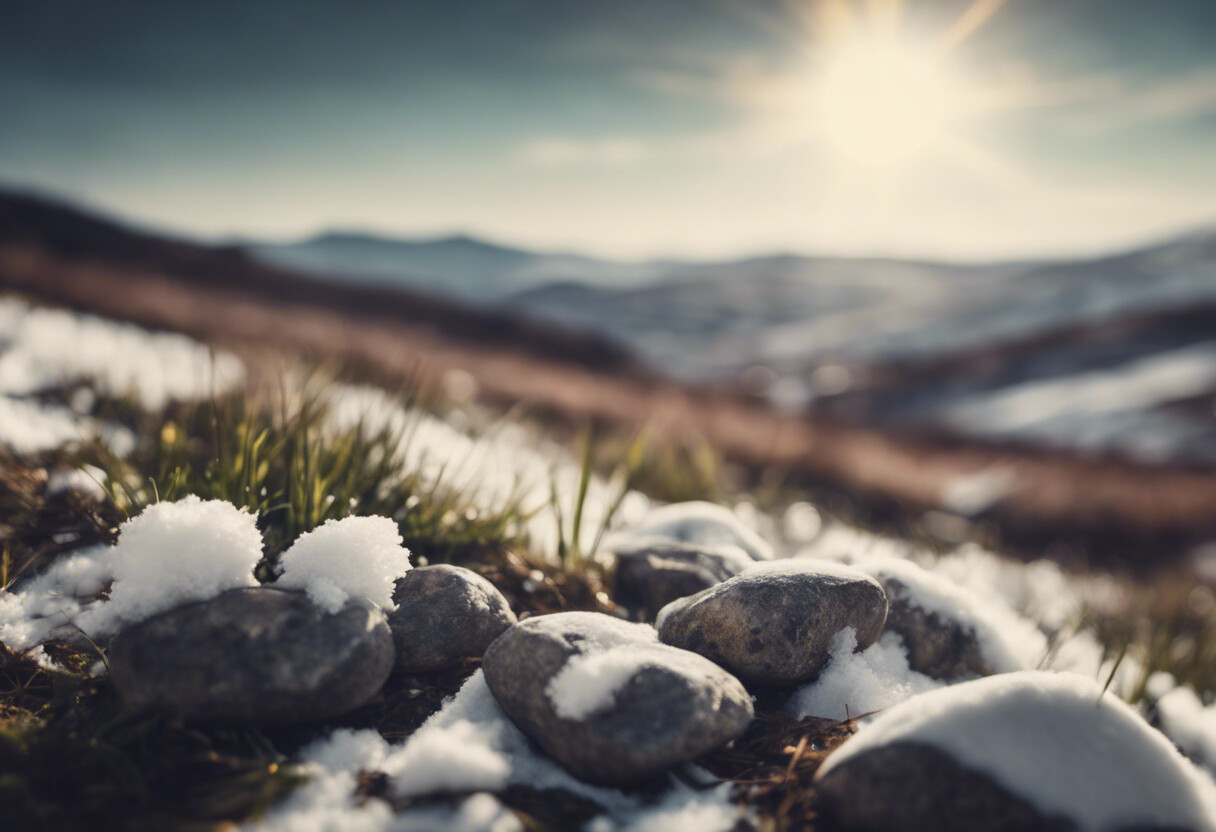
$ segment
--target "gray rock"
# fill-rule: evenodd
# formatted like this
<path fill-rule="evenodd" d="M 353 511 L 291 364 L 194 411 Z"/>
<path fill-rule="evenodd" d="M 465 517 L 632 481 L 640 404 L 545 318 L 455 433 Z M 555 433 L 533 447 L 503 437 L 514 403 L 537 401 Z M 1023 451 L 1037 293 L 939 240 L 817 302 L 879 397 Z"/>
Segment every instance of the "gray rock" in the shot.
<path fill-rule="evenodd" d="M 888 597 L 889 605 L 885 629 L 900 635 L 906 646 L 910 668 L 933 678 L 946 679 L 991 675 L 995 670 L 985 657 L 974 627 L 932 611 L 927 611 L 916 604 L 910 588 L 896 577 L 881 574 L 878 579 Z"/>
<path fill-rule="evenodd" d="M 208 601 L 184 605 L 130 626 L 113 638 L 108 656 L 111 679 L 125 703 L 132 708 L 156 707 L 173 710 L 190 719 L 229 723 L 282 724 L 335 717 L 363 705 L 375 696 L 391 672 L 394 654 L 391 634 L 381 608 L 365 600 L 352 598 L 335 614 L 315 605 L 305 594 L 267 587 L 230 590 Z"/>
<path fill-rule="evenodd" d="M 658 538 L 626 541 L 615 548 L 616 564 L 614 598 L 625 607 L 638 610 L 646 620 L 653 620 L 660 609 L 676 599 L 689 596 L 740 573 L 755 561 L 739 548 L 726 545 L 718 546 L 680 542 Z"/>
<path fill-rule="evenodd" d="M 502 709 L 523 732 L 574 775 L 587 782 L 619 786 L 653 778 L 674 765 L 696 757 L 741 735 L 753 718 L 752 702 L 741 683 L 721 668 L 699 656 L 660 644 L 649 625 L 633 624 L 598 613 L 561 613 L 530 618 L 508 629 L 487 651 L 482 661 L 486 682 Z"/>
<path fill-rule="evenodd" d="M 859 571 L 833 562 L 798 559 L 761 564 L 693 596 L 674 601 L 661 611 L 657 624 L 662 642 L 702 654 L 748 682 L 783 684 L 808 680 L 816 676 L 828 661 L 832 638 L 847 626 L 855 629 L 859 651 L 871 645 L 880 635 L 887 612 L 887 599 L 877 581 Z"/>
<path fill-rule="evenodd" d="M 816 783 L 817 799 L 827 828 L 850 832 L 919 832 L 930 829 L 945 832 L 1069 832 L 1078 827 L 1066 818 L 1045 816 L 1037 809 L 984 774 L 967 769 L 943 752 L 921 743 L 898 742 L 864 751 L 832 769 Z"/>
<path fill-rule="evenodd" d="M 1099 681 L 1066 672 L 1017 671 L 954 684 L 913 697 L 886 710 L 832 752 L 816 773 L 815 788 L 826 828 L 845 830 L 974 830 L 978 832 L 1012 832 L 1016 830 L 1198 830 L 1212 828 L 1210 795 L 1193 770 L 1136 712 L 1100 687 Z"/>
<path fill-rule="evenodd" d="M 397 668 L 407 673 L 441 669 L 466 658 L 480 657 L 494 640 L 517 620 L 506 599 L 487 579 L 468 569 L 449 565 L 433 565 L 413 569 L 397 582 L 394 598 L 399 607 L 387 616 L 397 653 Z"/>

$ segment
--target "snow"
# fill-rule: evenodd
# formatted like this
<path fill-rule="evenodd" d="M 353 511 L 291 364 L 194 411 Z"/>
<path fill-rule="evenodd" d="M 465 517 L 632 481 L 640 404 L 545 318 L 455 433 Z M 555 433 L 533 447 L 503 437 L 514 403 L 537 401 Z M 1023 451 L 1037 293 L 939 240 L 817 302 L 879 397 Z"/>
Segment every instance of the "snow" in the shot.
<path fill-rule="evenodd" d="M 105 472 L 96 466 L 86 465 L 81 468 L 71 469 L 56 469 L 49 475 L 46 487 L 46 495 L 53 496 L 67 492 L 75 492 L 99 500 L 106 498 L 106 491 L 102 484 L 106 478 Z"/>
<path fill-rule="evenodd" d="M 33 402 L 0 395 L 0 444 L 6 445 L 17 454 L 35 454 L 51 450 L 67 444 L 83 441 L 99 431 L 96 425 L 65 408 L 41 405 Z"/>
<path fill-rule="evenodd" d="M 118 540 L 109 554 L 114 580 L 108 601 L 84 612 L 75 622 L 86 632 L 95 636 L 110 633 L 120 623 L 131 623 L 189 601 L 206 600 L 232 588 L 257 586 L 253 571 L 262 556 L 262 538 L 256 524 L 256 516 L 222 500 L 204 500 L 192 495 L 179 501 L 154 504 L 120 526 Z"/>
<path fill-rule="evenodd" d="M 0 591 L 0 641 L 15 650 L 27 649 L 46 639 L 54 628 L 70 623 L 84 609 L 88 599 L 98 593 L 106 581 L 112 578 L 112 565 L 110 561 L 110 547 L 98 546 L 60 557 L 45 571 L 27 579 L 14 591 Z"/>
<path fill-rule="evenodd" d="M 831 644 L 829 662 L 816 680 L 798 689 L 784 707 L 787 712 L 799 719 L 814 717 L 842 720 L 874 713 L 892 707 L 918 694 L 939 688 L 946 684 L 910 669 L 906 650 L 899 636 L 893 633 L 884 633 L 878 641 L 862 652 L 855 652 L 857 647 L 856 631 L 849 626 L 835 635 Z"/>
<path fill-rule="evenodd" d="M 572 657 L 549 682 L 546 692 L 558 715 L 566 719 L 581 720 L 592 714 L 610 707 L 617 692 L 627 684 L 640 669 L 636 649 L 632 646 L 616 648 L 600 653 L 584 654 Z"/>
<path fill-rule="evenodd" d="M 139 327 L 56 309 L 33 307 L 20 300 L 8 297 L 0 299 L 0 327 L 6 342 L 0 357 L 0 393 L 17 396 L 88 379 L 99 393 L 113 397 L 135 394 L 146 409 L 160 409 L 173 400 L 187 401 L 205 398 L 236 388 L 245 379 L 242 361 L 228 353 L 214 351 L 193 339 L 177 334 L 147 332 Z"/>
<path fill-rule="evenodd" d="M 482 779 L 475 781 L 456 764 L 435 766 L 433 758 L 427 762 L 435 769 L 426 775 L 439 788 L 447 789 L 445 782 L 479 790 L 497 789 L 508 783 L 526 785 L 536 789 L 562 789 L 604 805 L 621 806 L 629 804 L 629 799 L 620 791 L 582 783 L 551 759 L 537 751 L 527 738 L 502 711 L 479 670 L 469 678 L 459 692 L 407 740 L 395 758 L 390 757 L 386 765 L 394 780 L 410 784 L 416 776 L 400 761 L 413 759 L 412 745 L 442 745 L 455 729 L 463 747 L 460 757 L 470 757 L 475 746 L 483 752 L 482 764 L 479 768 Z M 500 769 L 485 762 L 491 757 L 499 759 L 507 770 L 505 781 Z"/>
<path fill-rule="evenodd" d="M 1027 437 L 1058 445 L 1088 449 L 1116 448 L 1148 460 L 1167 460 L 1192 438 L 1203 434 L 1203 427 L 1168 413 L 1154 411 L 1160 404 L 1206 393 L 1216 387 L 1216 343 L 1208 342 L 1143 357 L 1114 367 L 1024 382 L 966 398 L 945 409 L 945 423 L 966 432 L 996 437 Z"/>
<path fill-rule="evenodd" d="M 95 421 L 76 408 L 92 404 L 84 397 L 72 396 L 73 409 L 37 402 L 30 397 L 40 392 L 87 382 L 104 395 L 115 397 L 133 393 L 146 409 L 159 409 L 173 400 L 190 401 L 235 389 L 244 379 L 244 365 L 232 354 L 216 352 L 184 336 L 149 332 L 140 328 L 62 310 L 34 307 L 14 297 L 0 297 L 0 443 L 20 454 L 37 454 L 99 435 L 121 457 L 134 447 L 134 437 L 125 429 Z"/>
<path fill-rule="evenodd" d="M 420 730 L 403 748 L 388 759 L 384 769 L 393 776 L 393 793 L 404 798 L 448 792 L 465 792 L 478 789 L 497 790 L 506 786 L 511 772 L 511 766 L 504 757 L 482 741 L 482 729 L 469 721 L 455 721 L 443 730 Z"/>
<path fill-rule="evenodd" d="M 633 811 L 621 813 L 616 816 L 599 816 L 586 825 L 588 832 L 726 832 L 739 828 L 740 814 L 739 808 L 731 803 L 730 799 L 733 783 L 724 783 L 714 788 L 698 791 L 681 784 L 671 789 L 656 805 L 643 807 Z"/>
<path fill-rule="evenodd" d="M 787 541 L 797 544 L 805 544 L 815 539 L 820 533 L 823 527 L 822 516 L 816 507 L 807 501 L 798 501 L 788 506 L 783 514 L 782 521 L 782 530 Z"/>
<path fill-rule="evenodd" d="M 1149 680 L 1148 695 L 1155 698 L 1154 704 L 1162 732 L 1189 758 L 1216 777 L 1216 705 L 1205 706 L 1193 689 L 1184 685 L 1178 685 L 1173 677 L 1165 673 L 1156 673 Z"/>
<path fill-rule="evenodd" d="M 282 573 L 275 585 L 284 588 L 303 589 L 320 606 L 332 612 L 339 611 L 350 597 L 365 598 L 388 610 L 397 608 L 392 599 L 396 580 L 411 568 L 409 551 L 402 546 L 402 538 L 395 522 L 387 517 L 349 517 L 330 521 L 300 536 L 281 556 Z"/>
<path fill-rule="evenodd" d="M 980 514 L 1013 494 L 1020 487 L 1020 480 L 1016 472 L 1009 467 L 996 465 L 988 467 L 950 480 L 943 489 L 940 499 L 941 505 L 952 512 L 968 517 Z"/>
<path fill-rule="evenodd" d="M 580 720 L 611 707 L 617 694 L 638 672 L 647 667 L 664 667 L 676 670 L 684 669 L 693 674 L 703 671 L 703 659 L 698 655 L 657 643 L 655 630 L 648 625 L 628 625 L 637 628 L 641 638 L 603 650 L 598 650 L 571 657 L 546 687 L 546 693 L 559 716 L 573 720 Z"/>
<path fill-rule="evenodd" d="M 455 806 L 432 806 L 408 809 L 397 816 L 387 832 L 480 832 L 521 832 L 524 828 L 518 817 L 509 811 L 491 794 L 479 793 L 468 797 Z"/>
<path fill-rule="evenodd" d="M 663 506 L 654 510 L 626 532 L 621 537 L 661 537 L 683 542 L 701 544 L 726 544 L 738 546 L 755 560 L 771 560 L 774 556 L 773 547 L 752 528 L 744 523 L 737 514 L 725 506 L 699 501 L 693 501 Z"/>
<path fill-rule="evenodd" d="M 968 768 L 984 773 L 1049 816 L 1056 814 L 1072 819 L 1084 831 L 1142 826 L 1216 830 L 1216 788 L 1159 733 L 1151 728 L 1133 709 L 1089 679 L 1070 673 L 1023 671 L 966 682 L 916 696 L 878 716 L 828 758 L 817 776 L 821 778 L 848 760 L 868 750 L 898 742 L 923 743 L 940 750 Z"/>
<path fill-rule="evenodd" d="M 191 495 L 179 501 L 154 504 L 120 526 L 118 541 L 113 547 L 94 547 L 59 558 L 44 572 L 24 580 L 14 591 L 0 591 L 0 639 L 12 649 L 26 649 L 49 637 L 57 626 L 72 625 L 94 638 L 112 634 L 120 625 L 132 623 L 187 602 L 211 598 L 228 589 L 257 585 L 252 571 L 262 556 L 262 540 L 255 516 L 224 501 L 205 501 Z M 112 582 L 109 598 L 98 602 L 97 595 L 108 581 Z"/>
<path fill-rule="evenodd" d="M 1047 639 L 1032 623 L 1016 615 L 999 600 L 984 600 L 949 580 L 919 566 L 910 560 L 887 558 L 870 558 L 857 562 L 856 567 L 881 581 L 894 580 L 906 588 L 900 592 L 909 604 L 931 614 L 956 622 L 975 635 L 983 656 L 994 672 L 1000 673 L 1036 667 L 1048 653 Z"/>
<path fill-rule="evenodd" d="M 404 405 L 380 389 L 364 386 L 338 385 L 329 391 L 329 426 L 337 432 L 358 426 L 371 435 L 385 430 L 400 438 L 398 452 L 399 470 L 417 478 L 421 492 L 438 490 L 458 494 L 478 511 L 493 514 L 516 505 L 525 519 L 521 531 L 530 550 L 554 559 L 558 550 L 558 522 L 550 498 L 554 491 L 563 499 L 563 512 L 571 513 L 581 477 L 581 465 L 566 448 L 515 423 L 500 421 L 477 431 L 457 423 L 479 421 L 463 411 L 453 411 L 442 418 Z M 617 504 L 624 483 L 592 475 L 588 485 L 581 536 L 582 551 L 590 551 L 613 506 Z M 637 491 L 628 491 L 613 523 L 625 522 L 650 508 L 650 500 Z"/>

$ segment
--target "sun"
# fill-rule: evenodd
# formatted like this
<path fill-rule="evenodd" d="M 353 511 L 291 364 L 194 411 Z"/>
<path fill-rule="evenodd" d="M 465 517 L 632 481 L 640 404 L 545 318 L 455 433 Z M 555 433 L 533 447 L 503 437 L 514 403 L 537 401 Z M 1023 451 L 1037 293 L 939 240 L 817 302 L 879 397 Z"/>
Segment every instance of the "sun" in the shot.
<path fill-rule="evenodd" d="M 828 142 L 840 153 L 864 165 L 885 168 L 904 166 L 942 142 L 961 99 L 960 91 L 942 63 L 941 57 L 928 49 L 919 49 L 890 36 L 854 40 L 835 49 L 817 73 L 818 121 Z"/>

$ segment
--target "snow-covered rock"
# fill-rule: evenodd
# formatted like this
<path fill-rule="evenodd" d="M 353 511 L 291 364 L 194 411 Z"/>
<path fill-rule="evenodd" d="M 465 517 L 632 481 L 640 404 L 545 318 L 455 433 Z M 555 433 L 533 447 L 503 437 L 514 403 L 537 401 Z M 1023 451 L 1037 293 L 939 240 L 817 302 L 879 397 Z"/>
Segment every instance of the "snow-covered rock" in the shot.
<path fill-rule="evenodd" d="M 771 560 L 774 556 L 773 547 L 727 507 L 703 501 L 692 501 L 667 505 L 652 511 L 639 522 L 609 539 L 608 546 L 612 548 L 623 545 L 628 538 L 667 538 L 678 542 L 714 545 L 734 545 L 756 560 Z"/>
<path fill-rule="evenodd" d="M 983 600 L 947 579 L 934 574 L 909 560 L 892 558 L 872 558 L 860 561 L 855 566 L 877 579 L 887 595 L 889 606 L 884 631 L 898 634 L 905 644 L 910 669 L 933 678 L 954 679 L 986 675 L 1036 667 L 1047 653 L 1047 640 L 1031 623 L 1018 617 L 998 603 Z"/>
<path fill-rule="evenodd" d="M 107 657 L 112 681 L 126 704 L 133 709 L 152 707 L 177 712 L 189 718 L 230 723 L 277 724 L 329 718 L 343 714 L 371 700 L 389 676 L 394 658 L 392 639 L 382 610 L 364 599 L 350 599 L 338 611 L 329 612 L 312 603 L 303 593 L 264 587 L 231 590 L 207 601 L 183 605 L 123 629 L 112 641 Z"/>
<path fill-rule="evenodd" d="M 397 651 L 397 667 L 404 672 L 422 672 L 446 667 L 466 658 L 478 658 L 501 633 L 517 620 L 502 594 L 485 578 L 466 568 L 441 564 L 412 569 L 398 581 L 394 596 L 397 607 L 388 617 Z"/>
<path fill-rule="evenodd" d="M 543 749 L 584 781 L 609 784 L 633 783 L 655 777 L 677 763 L 690 760 L 741 735 L 753 717 L 751 700 L 740 682 L 718 666 L 696 654 L 660 644 L 653 628 L 594 613 L 560 613 L 530 618 L 510 628 L 492 644 L 482 659 L 486 680 L 496 699 L 515 723 Z"/>
<path fill-rule="evenodd" d="M 230 589 L 257 585 L 253 570 L 262 556 L 262 536 L 256 525 L 256 516 L 220 500 L 203 500 L 193 495 L 176 502 L 163 502 L 152 505 L 120 526 L 118 541 L 107 556 L 114 580 L 108 601 L 84 611 L 74 622 L 91 636 L 107 635 L 119 627 L 191 601 L 210 599 Z"/>
<path fill-rule="evenodd" d="M 845 628 L 852 628 L 858 648 L 869 647 L 881 633 L 888 603 L 880 585 L 871 576 L 837 562 L 806 559 L 787 559 L 756 564 L 740 574 L 695 595 L 672 602 L 661 611 L 656 623 L 662 642 L 702 654 L 746 681 L 781 684 L 806 680 L 815 676 L 828 662 L 833 639 Z"/>
<path fill-rule="evenodd" d="M 1160 728 L 1184 754 L 1216 776 L 1216 705 L 1205 705 L 1193 689 L 1185 685 L 1178 685 L 1174 677 L 1164 673 L 1157 673 L 1150 678 L 1147 692 L 1153 703 Z"/>
<path fill-rule="evenodd" d="M 364 516 L 330 520 L 301 536 L 281 555 L 282 572 L 275 585 L 282 588 L 303 589 L 318 604 L 332 612 L 340 610 L 349 597 L 363 598 L 389 610 L 395 609 L 393 598 L 395 582 L 411 568 L 409 551 L 402 546 L 402 538 L 395 522 L 387 517 Z"/>
<path fill-rule="evenodd" d="M 817 774 L 817 788 L 826 816 L 841 829 L 1074 829 L 1092 832 L 1138 828 L 1216 830 L 1216 791 L 1212 783 L 1131 708 L 1092 681 L 1070 673 L 1022 671 L 967 682 L 925 693 L 886 711 L 831 755 Z"/>

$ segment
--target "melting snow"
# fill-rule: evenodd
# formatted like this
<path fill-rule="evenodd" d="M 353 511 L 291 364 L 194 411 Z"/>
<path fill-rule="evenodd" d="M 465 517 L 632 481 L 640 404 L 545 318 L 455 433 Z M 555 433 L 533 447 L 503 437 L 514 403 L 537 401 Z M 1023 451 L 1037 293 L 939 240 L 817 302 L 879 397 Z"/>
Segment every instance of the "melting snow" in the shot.
<path fill-rule="evenodd" d="M 724 506 L 698 501 L 667 505 L 654 510 L 622 535 L 631 538 L 666 538 L 689 543 L 718 545 L 727 544 L 739 547 L 756 560 L 771 560 L 774 556 L 773 547 L 734 512 Z"/>
<path fill-rule="evenodd" d="M 1142 827 L 1216 830 L 1216 789 L 1158 732 L 1151 728 L 1133 709 L 1093 681 L 1071 673 L 1026 671 L 983 678 L 926 693 L 884 712 L 830 756 L 817 777 L 869 749 L 900 741 L 929 744 L 969 768 L 986 774 L 1045 813 L 1070 817 L 1084 830 Z"/>
<path fill-rule="evenodd" d="M 225 502 L 189 496 L 180 501 L 154 504 L 120 526 L 118 541 L 108 554 L 114 580 L 109 599 L 79 615 L 75 623 L 92 636 L 107 634 L 121 623 L 137 621 L 186 602 L 211 598 L 226 590 L 257 585 L 253 571 L 262 556 L 262 536 L 256 525 L 256 516 Z"/>
<path fill-rule="evenodd" d="M 281 556 L 282 573 L 275 585 L 280 587 L 302 589 L 319 605 L 334 613 L 340 610 L 350 596 L 365 598 L 387 609 L 396 609 L 392 599 L 396 580 L 411 568 L 409 551 L 401 545 L 403 541 L 395 521 L 385 517 L 349 517 L 338 520 L 330 520 L 319 527 L 300 536 Z"/>

